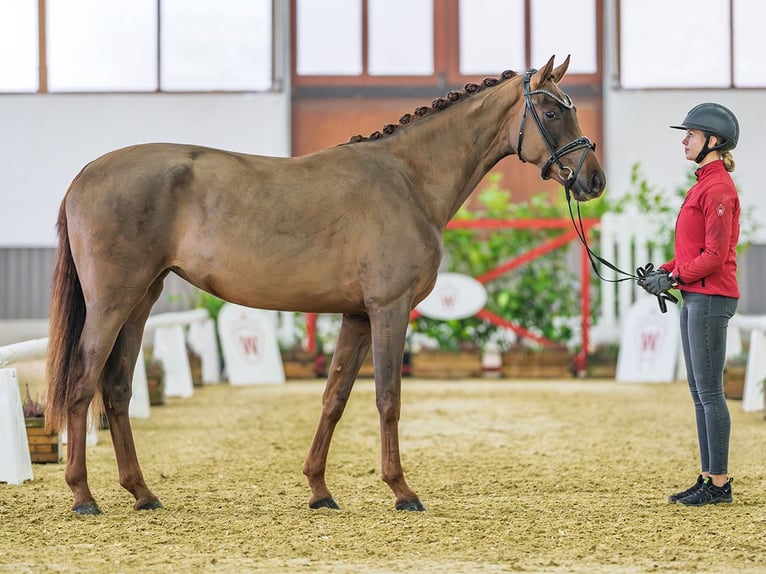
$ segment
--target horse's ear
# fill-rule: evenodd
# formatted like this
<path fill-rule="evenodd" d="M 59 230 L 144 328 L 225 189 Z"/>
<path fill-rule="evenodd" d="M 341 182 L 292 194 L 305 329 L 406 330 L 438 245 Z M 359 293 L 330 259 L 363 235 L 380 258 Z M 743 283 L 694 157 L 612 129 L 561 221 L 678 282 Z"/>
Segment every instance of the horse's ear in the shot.
<path fill-rule="evenodd" d="M 564 62 L 555 68 L 552 72 L 552 77 L 554 82 L 558 84 L 565 74 L 568 68 L 570 61 L 570 55 L 567 56 Z"/>
<path fill-rule="evenodd" d="M 551 76 L 553 69 L 553 65 L 555 56 L 551 56 L 548 62 L 540 69 L 534 74 L 530 80 L 530 86 L 532 90 L 536 89 L 547 81 Z"/>

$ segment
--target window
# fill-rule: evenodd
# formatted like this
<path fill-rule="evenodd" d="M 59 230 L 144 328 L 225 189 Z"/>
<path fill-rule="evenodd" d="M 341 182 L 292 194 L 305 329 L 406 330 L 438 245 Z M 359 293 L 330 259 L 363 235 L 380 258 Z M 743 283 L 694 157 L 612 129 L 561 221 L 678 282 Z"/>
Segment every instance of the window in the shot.
<path fill-rule="evenodd" d="M 747 0 L 675 0 L 671 2 L 663 0 L 621 0 L 619 5 L 620 59 L 620 85 L 627 89 L 658 88 L 705 88 L 766 87 L 766 72 L 759 60 L 766 44 L 760 24 L 766 16 L 766 4 Z"/>
<path fill-rule="evenodd" d="M 393 76 L 432 75 L 434 70 L 433 27 L 433 0 L 368 0 L 369 4 L 368 32 L 369 38 L 369 71 L 371 75 Z"/>
<path fill-rule="evenodd" d="M 733 29 L 737 31 L 733 36 L 733 50 L 735 55 L 733 72 L 734 76 L 734 85 L 738 87 L 766 87 L 766 67 L 763 62 L 763 55 L 766 51 L 766 36 L 763 31 L 763 22 L 766 15 L 766 8 L 762 2 L 748 2 L 741 0 L 736 0 L 733 5 Z"/>
<path fill-rule="evenodd" d="M 596 6 L 594 0 L 535 0 L 530 3 L 531 13 L 531 61 L 534 66 L 542 66 L 553 54 L 561 59 L 571 54 L 571 61 L 568 70 L 568 74 L 592 74 L 598 71 L 598 62 L 596 42 L 599 32 L 596 27 Z"/>
<path fill-rule="evenodd" d="M 459 53 L 460 62 L 459 71 L 463 76 L 495 74 L 506 69 L 521 70 L 526 68 L 525 41 L 525 0 L 474 0 L 459 2 L 459 36 L 460 40 Z M 487 21 L 504 23 L 504 33 L 496 34 L 494 27 L 487 27 Z"/>
<path fill-rule="evenodd" d="M 0 0 L 0 91 L 6 92 L 130 92 L 177 91 L 256 91 L 272 89 L 273 81 L 272 0 L 130 0 L 48 0 L 40 4 L 46 9 L 38 15 L 38 0 Z M 47 46 L 46 54 L 40 55 L 38 46 Z M 38 30 L 43 30 L 44 38 L 38 38 Z"/>
<path fill-rule="evenodd" d="M 569 73 L 591 76 L 580 81 L 598 81 L 601 19 L 600 3 L 595 0 L 431 0 L 327 0 L 320 3 L 315 0 L 293 0 L 295 8 L 294 44 L 296 85 L 345 84 L 415 84 L 434 83 L 442 79 L 455 83 L 486 75 L 496 75 L 507 69 L 519 71 L 541 66 L 554 54 L 560 62 L 568 55 L 572 56 Z"/>
<path fill-rule="evenodd" d="M 120 5 L 119 11 L 113 3 L 99 0 L 49 0 L 47 10 L 47 36 L 48 88 L 50 92 L 95 91 L 154 91 L 157 86 L 157 32 L 157 15 L 155 0 L 134 0 Z"/>
<path fill-rule="evenodd" d="M 161 0 L 160 7 L 160 47 L 161 65 L 160 88 L 167 91 L 204 90 L 252 91 L 270 89 L 272 80 L 271 33 L 272 29 L 271 1 L 233 0 L 222 2 L 203 0 Z"/>
<path fill-rule="evenodd" d="M 38 90 L 38 23 L 37 0 L 0 0 L 0 92 L 32 92 Z"/>
<path fill-rule="evenodd" d="M 298 0 L 296 17 L 298 42 L 297 43 L 297 73 L 301 75 L 358 75 L 362 73 L 362 37 L 361 33 L 362 7 L 358 0 L 324 0 L 320 2 L 313 0 Z M 332 14 L 333 18 L 328 18 L 326 14 Z M 316 23 L 321 22 L 321 27 Z"/>

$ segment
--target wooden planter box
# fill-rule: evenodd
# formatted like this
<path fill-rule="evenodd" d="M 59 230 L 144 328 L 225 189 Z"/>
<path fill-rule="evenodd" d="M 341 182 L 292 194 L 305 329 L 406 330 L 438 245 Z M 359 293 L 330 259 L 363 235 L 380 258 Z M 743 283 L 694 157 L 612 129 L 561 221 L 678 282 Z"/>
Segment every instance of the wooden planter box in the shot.
<path fill-rule="evenodd" d="M 317 377 L 316 359 L 307 351 L 301 350 L 290 350 L 282 352 L 282 359 L 285 376 L 286 379 L 312 379 Z"/>
<path fill-rule="evenodd" d="M 736 400 L 741 400 L 743 397 L 746 367 L 743 365 L 736 365 L 734 366 L 726 366 L 723 375 L 723 387 L 725 398 Z"/>
<path fill-rule="evenodd" d="M 482 377 L 482 370 L 481 350 L 458 351 L 454 352 L 425 350 L 411 355 L 411 373 L 413 377 L 420 378 L 454 379 Z"/>
<path fill-rule="evenodd" d="M 188 349 L 187 354 L 194 388 L 203 386 L 202 369 L 202 361 L 200 355 Z"/>
<path fill-rule="evenodd" d="M 55 431 L 50 431 L 45 428 L 45 421 L 44 417 L 25 417 L 26 430 L 31 460 L 32 463 L 56 463 L 60 462 L 62 453 L 61 442 L 59 433 Z"/>
<path fill-rule="evenodd" d="M 164 404 L 164 394 L 165 388 L 164 381 L 164 377 L 149 375 L 147 377 L 147 383 L 149 398 L 149 402 L 151 406 L 158 406 Z"/>
<path fill-rule="evenodd" d="M 359 372 L 358 377 L 365 378 L 374 378 L 375 374 L 374 370 L 373 355 L 371 348 L 367 354 L 364 361 L 361 366 Z"/>
<path fill-rule="evenodd" d="M 534 350 L 521 348 L 519 349 L 511 349 L 503 353 L 502 371 L 503 377 L 524 379 L 535 378 L 571 378 L 573 374 L 573 356 L 567 348 L 561 348 Z"/>
<path fill-rule="evenodd" d="M 588 378 L 601 378 L 614 379 L 616 376 L 616 361 L 607 362 L 593 361 L 589 358 L 587 365 L 586 373 Z"/>

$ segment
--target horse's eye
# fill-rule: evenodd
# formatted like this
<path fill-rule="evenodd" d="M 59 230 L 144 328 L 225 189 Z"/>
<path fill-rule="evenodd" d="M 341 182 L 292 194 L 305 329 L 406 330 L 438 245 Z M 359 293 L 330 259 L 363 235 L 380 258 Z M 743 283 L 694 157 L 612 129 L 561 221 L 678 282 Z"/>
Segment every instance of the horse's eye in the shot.
<path fill-rule="evenodd" d="M 546 111 L 544 115 L 545 115 L 546 119 L 550 119 L 550 120 L 558 118 L 557 117 L 557 115 L 555 111 Z"/>

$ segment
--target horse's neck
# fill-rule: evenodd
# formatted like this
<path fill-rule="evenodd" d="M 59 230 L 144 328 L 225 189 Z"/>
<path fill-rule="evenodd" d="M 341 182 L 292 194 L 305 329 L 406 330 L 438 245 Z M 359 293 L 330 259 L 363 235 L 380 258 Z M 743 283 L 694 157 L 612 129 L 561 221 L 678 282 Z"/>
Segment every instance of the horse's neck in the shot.
<path fill-rule="evenodd" d="M 391 138 L 382 141 L 390 146 L 390 152 L 401 159 L 410 169 L 409 179 L 414 182 L 413 191 L 421 196 L 421 203 L 428 212 L 429 219 L 444 226 L 454 215 L 480 181 L 499 160 L 513 152 L 508 138 L 511 125 L 516 129 L 517 114 L 510 111 L 519 101 L 518 90 L 509 85 L 501 85 L 475 95 L 464 101 L 417 121 Z"/>

